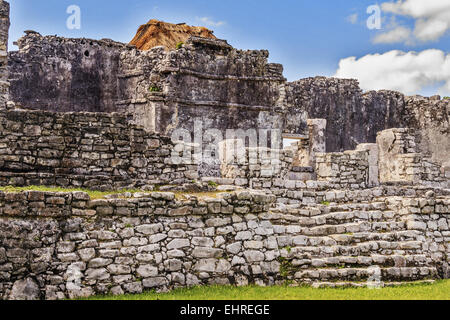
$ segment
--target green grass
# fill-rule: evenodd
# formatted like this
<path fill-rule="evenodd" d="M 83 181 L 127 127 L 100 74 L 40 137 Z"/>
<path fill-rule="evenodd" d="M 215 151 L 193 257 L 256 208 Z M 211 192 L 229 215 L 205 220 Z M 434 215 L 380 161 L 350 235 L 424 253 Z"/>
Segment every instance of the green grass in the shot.
<path fill-rule="evenodd" d="M 178 50 L 182 48 L 184 44 L 184 42 L 178 42 L 176 46 L 177 51 Z"/>
<path fill-rule="evenodd" d="M 86 193 L 90 196 L 92 200 L 101 199 L 108 195 L 128 193 L 136 193 L 138 192 L 149 193 L 149 191 L 143 191 L 139 189 L 126 189 L 114 191 L 98 191 L 86 189 L 78 188 L 46 187 L 48 186 L 27 186 L 25 187 L 7 186 L 0 187 L 0 191 L 11 193 L 19 193 L 29 191 L 54 192 L 64 192 L 64 193 L 81 191 Z M 185 199 L 185 196 L 195 196 L 199 198 L 207 197 L 212 198 L 220 198 L 218 197 L 225 192 L 212 191 L 210 192 L 174 192 L 176 199 L 181 200 Z"/>
<path fill-rule="evenodd" d="M 161 92 L 161 89 L 155 86 L 151 86 L 149 89 L 150 92 Z"/>
<path fill-rule="evenodd" d="M 28 191 L 54 192 L 76 192 L 78 191 L 85 192 L 93 199 L 99 199 L 103 198 L 108 195 L 117 194 L 121 194 L 127 192 L 133 193 L 138 192 L 142 192 L 141 190 L 135 189 L 130 189 L 114 191 L 99 191 L 77 188 L 63 188 L 57 187 L 35 186 L 18 187 L 12 186 L 3 186 L 5 187 L 0 187 L 0 191 L 11 193 L 18 193 Z"/>
<path fill-rule="evenodd" d="M 106 296 L 98 296 L 89 298 L 89 300 L 450 300 L 450 280 L 438 281 L 432 284 L 414 284 L 376 289 L 360 288 L 329 288 L 317 289 L 310 287 L 282 287 L 278 286 L 270 287 L 258 287 L 254 286 L 242 287 L 223 286 L 201 287 L 196 287 L 188 289 L 178 289 L 168 293 L 162 293 L 150 292 L 138 295 Z"/>

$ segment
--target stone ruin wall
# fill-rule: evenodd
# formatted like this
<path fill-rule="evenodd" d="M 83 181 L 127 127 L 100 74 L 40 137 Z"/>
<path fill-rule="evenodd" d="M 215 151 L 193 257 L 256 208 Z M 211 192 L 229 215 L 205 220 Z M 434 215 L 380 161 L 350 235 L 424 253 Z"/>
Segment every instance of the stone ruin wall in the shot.
<path fill-rule="evenodd" d="M 433 162 L 431 158 L 427 155 L 419 152 L 420 148 L 416 138 L 412 129 L 390 129 L 379 133 L 377 138 L 380 154 L 380 181 L 383 183 L 391 181 L 407 181 L 411 183 L 421 183 L 438 186 L 444 184 L 445 187 L 450 187 L 444 183 L 450 179 L 450 171 L 448 167 L 442 167 L 437 163 Z"/>
<path fill-rule="evenodd" d="M 117 112 L 115 104 L 119 94 L 117 78 L 120 62 L 120 52 L 127 49 L 126 45 L 109 40 L 69 39 L 53 36 L 44 36 L 32 31 L 27 31 L 25 36 L 16 41 L 20 50 L 9 53 L 9 80 L 11 84 L 10 92 L 13 100 L 20 106 L 30 109 L 63 112 Z"/>
<path fill-rule="evenodd" d="M 317 77 L 289 83 L 288 105 L 294 114 L 305 112 L 309 118 L 319 118 L 326 119 L 328 124 L 326 132 L 327 152 L 340 152 L 348 150 L 354 150 L 358 144 L 367 143 L 375 143 L 378 133 L 386 129 L 397 128 L 409 128 L 414 129 L 418 140 L 419 151 L 430 156 L 432 160 L 448 167 L 450 165 L 448 155 L 450 151 L 450 126 L 449 122 L 450 106 L 450 100 L 442 100 L 437 97 L 405 96 L 398 92 L 383 90 L 363 93 L 356 80 L 352 80 Z"/>
<path fill-rule="evenodd" d="M 416 96 L 408 97 L 396 92 L 383 90 L 363 93 L 356 80 L 351 80 L 317 77 L 287 83 L 282 74 L 282 65 L 267 63 L 268 51 L 242 51 L 234 49 L 224 41 L 196 38 L 191 38 L 182 49 L 167 52 L 161 47 L 145 51 L 136 50 L 129 46 L 108 40 L 68 39 L 53 37 L 43 37 L 33 31 L 18 41 L 20 50 L 9 54 L 9 65 L 12 97 L 23 107 L 57 111 L 75 111 L 130 112 L 135 115 L 135 121 L 149 129 L 169 135 L 175 128 L 183 128 L 193 132 L 200 129 L 194 127 L 194 119 L 200 119 L 203 124 L 202 130 L 217 128 L 225 133 L 225 129 L 279 129 L 284 133 L 304 135 L 308 133 L 307 118 L 327 119 L 328 123 L 326 134 L 327 152 L 338 152 L 355 149 L 360 143 L 375 143 L 378 132 L 391 128 L 414 128 L 419 139 L 421 151 L 430 155 L 433 160 L 448 166 L 449 138 L 449 101 Z"/>
<path fill-rule="evenodd" d="M 288 83 L 282 74 L 283 68 L 278 64 L 268 63 L 268 51 L 243 51 L 234 49 L 222 40 L 191 38 L 181 49 L 167 52 L 160 46 L 147 51 L 139 51 L 130 46 L 109 40 L 67 39 L 56 37 L 43 37 L 33 32 L 29 32 L 18 41 L 19 51 L 9 53 L 9 67 L 12 99 L 27 108 L 60 111 L 130 112 L 134 114 L 135 121 L 149 130 L 169 135 L 178 127 L 191 131 L 215 128 L 225 133 L 226 129 L 280 129 L 283 133 L 304 135 L 308 133 L 307 118 L 325 118 L 329 124 L 326 132 L 327 152 L 340 152 L 354 149 L 360 143 L 375 143 L 378 132 L 391 128 L 414 128 L 419 139 L 421 152 L 429 154 L 433 161 L 449 166 L 447 154 L 450 150 L 449 127 L 450 101 L 416 96 L 408 97 L 396 92 L 383 90 L 363 93 L 356 80 L 315 77 Z M 194 127 L 195 119 L 202 120 L 203 128 Z"/>
<path fill-rule="evenodd" d="M 303 137 L 301 141 L 287 150 L 279 150 L 282 156 L 277 163 L 267 163 L 264 157 L 251 158 L 251 148 L 245 148 L 247 164 L 237 166 L 227 162 L 227 154 L 221 153 L 223 178 L 202 178 L 224 184 L 233 184 L 262 190 L 222 193 L 213 198 L 157 192 L 116 195 L 96 200 L 81 192 L 64 193 L 27 191 L 19 193 L 0 192 L 0 299 L 57 299 L 104 294 L 138 293 L 150 289 L 162 290 L 202 284 L 265 284 L 306 283 L 318 286 L 360 285 L 376 276 L 387 283 L 448 278 L 450 230 L 448 184 L 450 179 L 448 167 L 449 102 L 435 98 L 409 97 L 390 91 L 362 93 L 356 81 L 316 77 L 289 83 L 282 77 L 282 65 L 268 63 L 268 51 L 239 51 L 220 40 L 191 39 L 179 50 L 167 52 L 158 47 L 145 52 L 109 40 L 69 39 L 41 36 L 33 31 L 18 41 L 20 51 L 9 53 L 8 69 L 0 67 L 1 86 L 6 89 L 11 81 L 11 98 L 21 107 L 38 111 L 0 110 L 0 185 L 42 185 L 101 189 L 150 188 L 159 184 L 183 184 L 216 171 L 189 164 L 173 164 L 171 156 L 183 154 L 167 137 L 174 129 L 183 128 L 191 133 L 216 128 L 224 133 L 226 129 L 279 129 L 284 133 Z M 2 0 L 0 8 L 0 45 L 7 43 L 8 5 Z M 204 128 L 195 128 L 195 118 L 201 118 Z M 9 101 L 7 94 L 2 94 L 2 101 Z"/>
<path fill-rule="evenodd" d="M 450 172 L 449 168 L 433 161 L 429 155 L 419 152 L 418 138 L 412 129 L 390 129 L 379 132 L 376 144 L 359 144 L 356 149 L 343 152 L 325 153 L 326 147 L 325 134 L 327 123 L 322 119 L 309 119 L 308 123 L 311 134 L 309 138 L 284 150 L 274 149 L 243 147 L 243 140 L 226 140 L 220 144 L 219 151 L 221 162 L 221 177 L 213 180 L 218 183 L 243 186 L 255 189 L 268 189 L 293 186 L 302 187 L 304 183 L 317 181 L 326 182 L 329 188 L 346 189 L 363 189 L 375 187 L 385 184 L 414 184 L 432 186 L 438 188 L 450 188 Z"/>
<path fill-rule="evenodd" d="M 114 113 L 58 113 L 37 111 L 11 110 L 9 111 L 0 111 L 0 185 L 13 185 L 17 186 L 40 185 L 108 190 L 128 188 L 143 188 L 163 184 L 182 184 L 197 178 L 197 167 L 192 165 L 174 164 L 171 157 L 177 154 L 171 140 L 158 134 L 149 133 L 141 127 L 129 123 L 130 115 Z"/>
<path fill-rule="evenodd" d="M 322 285 L 356 285 L 378 275 L 380 283 L 391 283 L 401 281 L 426 280 L 448 277 L 450 203 L 448 199 L 423 189 L 402 190 L 409 195 L 401 197 L 399 191 L 384 187 L 359 192 L 310 189 L 277 192 L 277 196 L 245 191 L 222 194 L 218 199 L 190 197 L 180 200 L 172 193 L 135 194 L 132 198 L 92 200 L 84 192 L 60 193 L 31 191 L 20 193 L 0 193 L 0 299 L 58 299 L 90 296 L 94 294 L 140 293 L 144 290 L 173 288 L 207 284 L 268 285 L 291 283 Z M 331 201 L 327 206 L 319 203 L 325 200 Z"/>
<path fill-rule="evenodd" d="M 0 107 L 4 109 L 9 99 L 9 91 L 8 58 L 8 39 L 10 23 L 9 14 L 10 8 L 8 2 L 2 0 L 0 3 Z"/>

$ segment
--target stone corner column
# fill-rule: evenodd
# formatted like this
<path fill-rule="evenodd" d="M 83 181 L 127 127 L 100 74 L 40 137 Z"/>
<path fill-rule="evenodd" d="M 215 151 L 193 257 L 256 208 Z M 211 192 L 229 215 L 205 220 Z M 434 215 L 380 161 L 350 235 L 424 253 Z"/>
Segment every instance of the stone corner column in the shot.
<path fill-rule="evenodd" d="M 374 144 L 367 143 L 365 144 L 361 144 L 357 146 L 356 150 L 359 151 L 367 151 L 368 153 L 368 162 L 369 166 L 368 179 L 368 186 L 370 187 L 374 187 L 379 186 L 380 182 L 379 181 L 379 151 L 378 146 L 375 142 Z"/>
<path fill-rule="evenodd" d="M 6 108 L 7 103 L 9 100 L 8 62 L 8 44 L 10 21 L 9 15 L 10 11 L 10 7 L 9 3 L 3 0 L 0 0 L 0 109 Z"/>
<path fill-rule="evenodd" d="M 316 167 L 316 153 L 326 153 L 326 135 L 327 119 L 308 119 L 307 124 L 309 131 L 309 137 L 310 141 L 309 146 L 310 150 L 309 151 L 310 166 L 314 168 Z"/>

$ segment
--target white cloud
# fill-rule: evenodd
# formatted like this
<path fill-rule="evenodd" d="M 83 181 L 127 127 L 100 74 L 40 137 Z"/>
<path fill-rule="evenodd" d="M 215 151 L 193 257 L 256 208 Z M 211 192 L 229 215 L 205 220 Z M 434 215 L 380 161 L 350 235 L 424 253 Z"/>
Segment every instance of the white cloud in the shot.
<path fill-rule="evenodd" d="M 400 26 L 398 26 L 393 29 L 387 32 L 379 34 L 374 38 L 373 42 L 376 43 L 390 43 L 405 42 L 409 43 L 411 38 L 412 33 L 410 29 Z"/>
<path fill-rule="evenodd" d="M 227 23 L 224 21 L 215 21 L 213 20 L 209 17 L 197 17 L 197 20 L 201 21 L 201 22 L 207 26 L 218 27 L 225 25 Z"/>
<path fill-rule="evenodd" d="M 379 90 L 383 89 L 394 90 L 410 95 L 419 93 L 423 89 L 443 84 L 438 93 L 444 95 L 450 95 L 450 55 L 436 49 L 430 49 L 420 52 L 404 52 L 397 50 L 392 51 L 382 54 L 370 54 L 360 58 L 352 57 L 342 59 L 339 64 L 339 68 L 336 73 L 335 77 L 342 78 L 352 78 L 359 79 L 362 90 Z"/>
<path fill-rule="evenodd" d="M 385 39 L 384 43 L 403 42 L 410 43 L 414 40 L 418 40 L 423 42 L 439 40 L 443 36 L 450 30 L 450 1 L 446 0 L 399 0 L 395 2 L 386 2 L 382 3 L 381 7 L 384 12 L 399 16 L 409 17 L 415 19 L 415 23 L 414 30 L 405 27 L 394 26 L 388 29 L 388 31 L 377 36 L 374 41 L 378 38 L 378 43 Z M 405 39 L 406 32 L 407 28 L 411 34 Z M 398 28 L 403 28 L 402 32 L 399 32 Z"/>
<path fill-rule="evenodd" d="M 352 24 L 356 24 L 358 21 L 358 14 L 356 13 L 349 15 L 346 20 Z"/>

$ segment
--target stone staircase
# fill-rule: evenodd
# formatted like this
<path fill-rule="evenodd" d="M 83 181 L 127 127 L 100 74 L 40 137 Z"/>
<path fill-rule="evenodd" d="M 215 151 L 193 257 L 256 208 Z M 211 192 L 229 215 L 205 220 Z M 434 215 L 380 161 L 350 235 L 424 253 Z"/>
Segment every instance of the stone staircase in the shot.
<path fill-rule="evenodd" d="M 274 228 L 280 248 L 281 275 L 287 280 L 303 283 L 315 283 L 319 286 L 324 283 L 331 285 L 338 282 L 342 285 L 358 285 L 370 283 L 388 283 L 425 280 L 438 277 L 441 271 L 439 264 L 434 263 L 427 244 L 425 232 L 414 228 L 414 224 L 410 224 L 409 216 L 402 212 L 401 207 L 402 200 L 395 197 L 387 197 L 369 201 L 334 203 L 325 203 L 307 206 L 300 204 L 287 205 L 279 204 L 271 211 L 274 216 Z M 445 252 L 449 253 L 448 243 L 443 242 Z M 289 222 L 289 226 L 281 226 L 279 222 Z"/>

